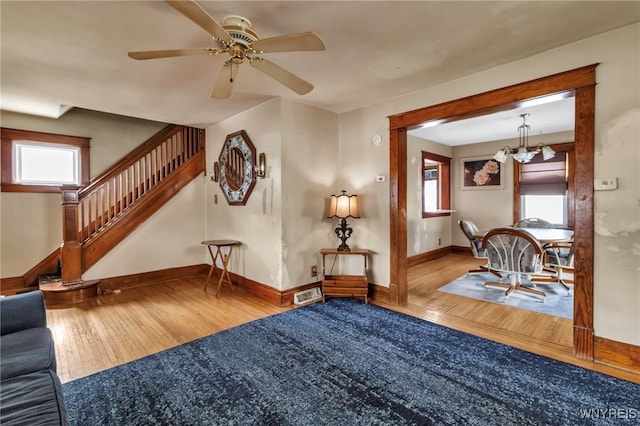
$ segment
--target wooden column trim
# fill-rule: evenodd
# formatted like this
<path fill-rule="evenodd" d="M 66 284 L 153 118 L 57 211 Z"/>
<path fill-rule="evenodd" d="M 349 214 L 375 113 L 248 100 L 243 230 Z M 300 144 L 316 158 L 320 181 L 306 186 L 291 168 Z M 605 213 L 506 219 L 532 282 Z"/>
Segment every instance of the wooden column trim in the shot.
<path fill-rule="evenodd" d="M 397 128 L 390 131 L 390 143 L 391 147 L 390 158 L 390 266 L 389 303 L 393 305 L 406 305 L 408 298 L 407 273 L 407 230 L 406 199 L 407 181 L 406 177 L 407 135 L 407 128 Z"/>
<path fill-rule="evenodd" d="M 79 237 L 78 220 L 79 192 L 81 188 L 76 186 L 63 186 L 61 190 L 62 192 L 62 209 L 63 243 L 61 248 L 62 284 L 67 285 L 74 284 L 82 281 L 82 245 Z"/>
<path fill-rule="evenodd" d="M 595 109 L 595 78 L 591 85 L 575 89 L 575 145 L 576 155 L 574 181 L 574 219 L 575 223 L 574 244 L 574 262 L 577 266 L 574 271 L 574 353 L 577 358 L 593 360 L 594 349 L 593 344 L 593 307 L 594 303 L 593 286 L 593 253 L 594 231 L 593 186 L 594 172 L 594 131 Z"/>

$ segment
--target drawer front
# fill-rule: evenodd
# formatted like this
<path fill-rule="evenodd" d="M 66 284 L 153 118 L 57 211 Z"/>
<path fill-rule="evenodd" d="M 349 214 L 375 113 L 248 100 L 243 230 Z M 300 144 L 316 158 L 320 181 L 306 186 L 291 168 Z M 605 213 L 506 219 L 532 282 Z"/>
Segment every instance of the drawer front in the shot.
<path fill-rule="evenodd" d="M 326 288 L 323 288 L 323 294 L 330 296 L 367 296 L 368 292 L 367 288 L 338 287 L 337 287 L 330 287 Z"/>
<path fill-rule="evenodd" d="M 337 287 L 360 288 L 368 288 L 368 281 L 363 277 L 356 279 L 350 279 L 346 280 L 340 279 L 328 279 L 322 281 L 322 288 L 329 287 Z"/>

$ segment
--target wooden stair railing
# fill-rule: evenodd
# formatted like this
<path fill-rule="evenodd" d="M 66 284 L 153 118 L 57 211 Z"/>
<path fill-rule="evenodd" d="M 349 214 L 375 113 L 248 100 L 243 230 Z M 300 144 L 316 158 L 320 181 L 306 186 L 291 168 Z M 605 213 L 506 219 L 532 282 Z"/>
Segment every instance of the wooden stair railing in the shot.
<path fill-rule="evenodd" d="M 156 211 L 183 187 L 205 170 L 205 141 L 204 130 L 171 124 L 116 163 L 112 168 L 92 180 L 91 184 L 83 189 L 68 187 L 63 188 L 63 234 L 64 242 L 61 249 L 63 285 L 81 281 L 81 275 L 139 225 Z"/>

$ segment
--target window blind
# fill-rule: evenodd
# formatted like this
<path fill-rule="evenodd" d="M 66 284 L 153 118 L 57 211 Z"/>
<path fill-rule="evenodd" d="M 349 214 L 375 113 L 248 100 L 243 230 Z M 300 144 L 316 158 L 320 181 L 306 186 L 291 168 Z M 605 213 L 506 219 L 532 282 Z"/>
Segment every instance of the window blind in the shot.
<path fill-rule="evenodd" d="M 542 155 L 536 155 L 531 162 L 520 165 L 520 195 L 565 195 L 567 190 L 567 157 L 566 152 L 558 152 L 552 159 L 544 161 Z"/>

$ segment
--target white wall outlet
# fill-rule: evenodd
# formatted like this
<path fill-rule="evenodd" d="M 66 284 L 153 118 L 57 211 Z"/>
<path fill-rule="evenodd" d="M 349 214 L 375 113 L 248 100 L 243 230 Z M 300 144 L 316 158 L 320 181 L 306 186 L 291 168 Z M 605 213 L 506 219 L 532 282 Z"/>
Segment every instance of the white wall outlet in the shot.
<path fill-rule="evenodd" d="M 599 179 L 594 179 L 594 190 L 598 191 L 609 190 L 614 190 L 618 189 L 618 185 L 617 178 L 601 178 Z"/>
<path fill-rule="evenodd" d="M 376 182 L 386 182 L 386 176 L 384 175 L 377 175 L 376 178 Z"/>

